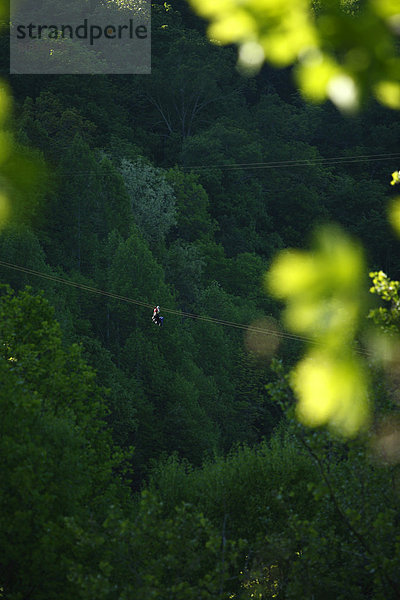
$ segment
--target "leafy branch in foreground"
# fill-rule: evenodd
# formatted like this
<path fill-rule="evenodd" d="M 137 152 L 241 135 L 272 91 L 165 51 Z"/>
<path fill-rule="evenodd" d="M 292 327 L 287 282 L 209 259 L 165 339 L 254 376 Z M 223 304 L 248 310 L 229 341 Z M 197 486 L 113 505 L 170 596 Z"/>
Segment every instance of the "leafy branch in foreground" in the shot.
<path fill-rule="evenodd" d="M 393 0 L 368 0 L 362 3 L 354 0 L 285 0 L 203 0 L 188 0 L 198 14 L 210 21 L 208 36 L 214 43 L 225 44 L 235 43 L 239 45 L 239 65 L 244 71 L 256 72 L 265 60 L 277 67 L 295 66 L 295 75 L 302 94 L 308 99 L 321 102 L 329 97 L 341 110 L 355 110 L 364 97 L 371 92 L 382 103 L 393 108 L 400 108 L 400 61 L 396 47 L 399 19 L 398 3 Z"/>
<path fill-rule="evenodd" d="M 297 251 L 285 251 L 279 254 L 266 276 L 266 287 L 275 297 L 288 301 L 284 316 L 288 328 L 309 339 L 309 349 L 305 356 L 297 365 L 291 374 L 291 384 L 298 398 L 297 415 L 302 422 L 311 426 L 327 424 L 347 436 L 354 435 L 367 425 L 369 420 L 368 379 L 364 359 L 355 352 L 356 337 L 360 327 L 360 319 L 363 315 L 363 283 L 364 261 L 361 249 L 337 228 L 324 228 L 317 234 L 315 248 L 313 252 Z"/>

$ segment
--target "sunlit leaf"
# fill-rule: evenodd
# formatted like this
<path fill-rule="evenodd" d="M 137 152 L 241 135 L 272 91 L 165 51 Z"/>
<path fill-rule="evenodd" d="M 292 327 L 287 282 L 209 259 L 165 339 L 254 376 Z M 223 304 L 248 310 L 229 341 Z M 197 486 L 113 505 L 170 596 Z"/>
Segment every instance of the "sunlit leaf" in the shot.
<path fill-rule="evenodd" d="M 396 233 L 400 235 L 400 197 L 396 197 L 392 202 L 389 208 L 389 212 L 388 217 L 390 223 L 396 232 Z M 399 176 L 397 171 L 397 180 L 393 183 L 399 183 Z M 394 174 L 391 175 L 394 176 Z"/>
<path fill-rule="evenodd" d="M 299 251 L 282 251 L 279 255 L 266 275 L 265 282 L 267 287 L 277 298 L 284 298 L 296 294 L 301 293 L 315 283 L 317 275 L 314 268 L 314 259 L 307 253 Z"/>
<path fill-rule="evenodd" d="M 375 12 L 381 16 L 387 18 L 391 18 L 396 15 L 400 15 L 400 8 L 398 0 L 371 0 L 370 4 Z"/>
<path fill-rule="evenodd" d="M 328 424 L 337 431 L 346 436 L 353 436 L 362 428 L 366 426 L 369 420 L 369 406 L 365 371 L 360 367 L 360 362 L 350 356 L 344 356 L 336 359 L 317 350 L 300 362 L 292 373 L 292 385 L 299 399 L 297 407 L 297 415 L 301 422 L 312 427 Z"/>
<path fill-rule="evenodd" d="M 395 82 L 389 81 L 383 81 L 378 83 L 376 87 L 376 96 L 381 103 L 384 104 L 393 109 L 400 109 L 400 84 Z"/>
<path fill-rule="evenodd" d="M 304 359 L 297 365 L 292 374 L 292 384 L 299 400 L 298 409 L 299 418 L 305 423 L 312 426 L 328 424 L 346 436 L 353 435 L 368 423 L 368 386 L 361 360 L 355 358 L 352 350 L 363 306 L 363 275 L 365 267 L 361 248 L 337 228 L 330 227 L 319 230 L 313 252 L 286 251 L 278 255 L 265 279 L 268 290 L 278 298 L 286 300 L 284 315 L 285 324 L 289 329 L 306 337 L 310 342 L 310 348 Z"/>
<path fill-rule="evenodd" d="M 394 184 L 400 183 L 400 171 L 394 171 L 392 174 L 392 181 L 389 183 L 392 185 L 396 185 Z"/>
<path fill-rule="evenodd" d="M 0 124 L 4 123 L 4 122 L 8 115 L 10 110 L 10 98 L 7 86 L 2 81 L 0 84 Z"/>
<path fill-rule="evenodd" d="M 337 64 L 330 57 L 323 55 L 318 51 L 313 51 L 307 53 L 296 70 L 296 76 L 298 84 L 303 95 L 310 100 L 319 102 L 327 98 L 328 94 L 328 87 L 329 83 L 332 79 L 340 74 L 340 70 Z"/>
<path fill-rule="evenodd" d="M 242 44 L 239 50 L 239 57 L 238 66 L 239 70 L 245 74 L 252 74 L 257 72 L 262 64 L 265 58 L 265 53 L 261 45 L 257 42 L 249 42 Z"/>
<path fill-rule="evenodd" d="M 341 110 L 347 112 L 356 110 L 367 92 L 373 92 L 380 102 L 392 108 L 400 108 L 399 61 L 396 49 L 396 37 L 400 31 L 400 10 L 398 0 L 366 0 L 361 7 L 359 2 L 317 2 L 310 0 L 187 0 L 199 14 L 210 21 L 208 32 L 209 38 L 216 44 L 239 44 L 239 68 L 243 73 L 254 74 L 265 60 L 280 68 L 294 65 L 298 84 L 303 95 L 309 100 L 320 102 L 329 98 Z M 250 48 L 258 48 L 256 59 L 246 60 Z"/>
<path fill-rule="evenodd" d="M 2 193 L 0 193 L 0 228 L 5 224 L 9 216 L 10 212 L 9 201 L 6 195 Z"/>
<path fill-rule="evenodd" d="M 226 44 L 237 41 L 249 39 L 255 32 L 256 28 L 256 24 L 253 18 L 244 10 L 236 10 L 232 13 L 228 13 L 222 18 L 217 20 L 209 27 L 208 31 L 210 38 L 218 39 L 221 43 Z"/>
<path fill-rule="evenodd" d="M 7 86 L 2 82 L 0 82 L 0 127 L 4 125 L 9 113 L 11 104 Z M 10 206 L 9 199 L 4 188 L 5 181 L 3 173 L 2 186 L 0 189 L 0 230 L 6 223 L 10 214 Z M 0 130 L 0 166 L 10 157 L 12 146 L 12 135 L 3 130 Z"/>
<path fill-rule="evenodd" d="M 331 78 L 328 83 L 327 90 L 329 98 L 344 112 L 353 112 L 359 107 L 359 98 L 360 94 L 355 79 L 351 76 L 345 73 L 342 73 Z"/>

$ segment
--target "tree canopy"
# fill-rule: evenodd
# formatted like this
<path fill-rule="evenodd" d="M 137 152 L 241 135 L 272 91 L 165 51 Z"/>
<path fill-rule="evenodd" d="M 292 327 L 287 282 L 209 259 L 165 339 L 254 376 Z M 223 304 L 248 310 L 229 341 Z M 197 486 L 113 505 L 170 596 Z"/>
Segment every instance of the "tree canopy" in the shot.
<path fill-rule="evenodd" d="M 152 5 L 153 68 L 150 76 L 11 75 L 0 89 L 0 509 L 0 597 L 6 599 L 146 600 L 357 599 L 391 600 L 400 597 L 398 504 L 400 448 L 399 390 L 399 245 L 398 155 L 399 124 L 390 108 L 398 105 L 397 4 L 389 1 L 205 1 L 192 3 L 211 24 L 207 41 L 205 21 L 182 0 Z M 156 304 L 165 318 L 163 327 L 155 327 L 150 317 Z M 303 99 L 331 99 L 327 103 L 311 104 Z M 239 44 L 239 69 L 233 45 Z"/>

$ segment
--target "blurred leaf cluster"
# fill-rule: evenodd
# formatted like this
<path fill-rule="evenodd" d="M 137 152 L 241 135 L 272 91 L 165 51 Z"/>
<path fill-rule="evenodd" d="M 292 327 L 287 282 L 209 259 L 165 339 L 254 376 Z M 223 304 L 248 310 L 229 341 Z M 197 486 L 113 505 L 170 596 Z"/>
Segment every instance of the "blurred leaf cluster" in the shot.
<path fill-rule="evenodd" d="M 2 82 L 0 85 L 0 165 L 2 170 L 1 177 L 2 182 L 0 192 L 0 229 L 6 220 L 9 214 L 9 200 L 4 179 L 4 165 L 9 157 L 10 149 L 10 143 L 9 134 L 5 132 L 4 125 L 9 114 L 10 104 L 9 95 L 7 89 Z"/>
<path fill-rule="evenodd" d="M 0 81 L 0 230 L 6 223 L 17 224 L 27 224 L 37 214 L 40 192 L 43 192 L 45 169 L 44 162 L 41 155 L 38 151 L 29 149 L 16 141 L 13 131 L 12 100 L 8 87 L 4 81 Z"/>
<path fill-rule="evenodd" d="M 278 67 L 295 66 L 295 75 L 302 94 L 308 99 L 321 102 L 329 97 L 342 111 L 357 109 L 364 97 L 371 92 L 382 103 L 392 108 L 400 108 L 400 60 L 396 48 L 396 37 L 399 33 L 400 11 L 398 3 L 394 0 L 369 0 L 362 2 L 351 0 L 227 0 L 188 0 L 201 17 L 209 20 L 208 36 L 214 43 L 227 44 L 235 43 L 239 45 L 239 66 L 245 71 L 256 72 L 265 60 Z"/>
<path fill-rule="evenodd" d="M 337 228 L 324 228 L 319 231 L 313 252 L 299 251 L 286 251 L 279 254 L 266 277 L 267 288 L 275 297 L 288 301 L 284 317 L 289 329 L 307 338 L 310 344 L 310 349 L 292 372 L 291 383 L 299 400 L 297 411 L 301 421 L 311 426 L 329 425 L 347 436 L 354 435 L 367 424 L 369 415 L 368 400 L 368 377 L 361 358 L 355 352 L 354 345 L 363 309 L 363 285 L 364 259 L 361 249 Z"/>

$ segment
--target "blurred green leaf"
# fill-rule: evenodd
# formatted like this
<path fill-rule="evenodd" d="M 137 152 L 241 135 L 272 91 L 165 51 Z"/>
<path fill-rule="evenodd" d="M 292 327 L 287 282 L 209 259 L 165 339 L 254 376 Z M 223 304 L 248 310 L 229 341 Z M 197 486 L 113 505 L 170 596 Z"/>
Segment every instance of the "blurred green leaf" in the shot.
<path fill-rule="evenodd" d="M 311 346 L 303 360 L 299 362 L 292 373 L 291 383 L 299 401 L 297 409 L 298 416 L 303 423 L 312 426 L 328 424 L 345 436 L 355 435 L 369 421 L 368 378 L 361 359 L 355 356 L 353 346 L 364 304 L 363 275 L 365 268 L 361 248 L 337 228 L 327 227 L 318 231 L 313 252 L 299 251 L 286 251 L 279 254 L 265 278 L 267 289 L 276 297 L 287 301 L 284 317 L 288 328 L 307 337 Z"/>
<path fill-rule="evenodd" d="M 382 103 L 392 108 L 400 108 L 400 61 L 396 47 L 396 36 L 399 30 L 399 3 L 395 0 L 368 0 L 362 3 L 349 0 L 327 0 L 317 3 L 310 0 L 197 0 L 188 0 L 198 14 L 209 20 L 208 36 L 214 43 L 223 44 L 237 43 L 239 47 L 239 66 L 241 71 L 251 73 L 260 68 L 264 59 L 279 68 L 295 64 L 297 81 L 303 95 L 308 99 L 320 102 L 329 98 L 343 111 L 358 109 L 361 99 L 371 92 Z"/>

